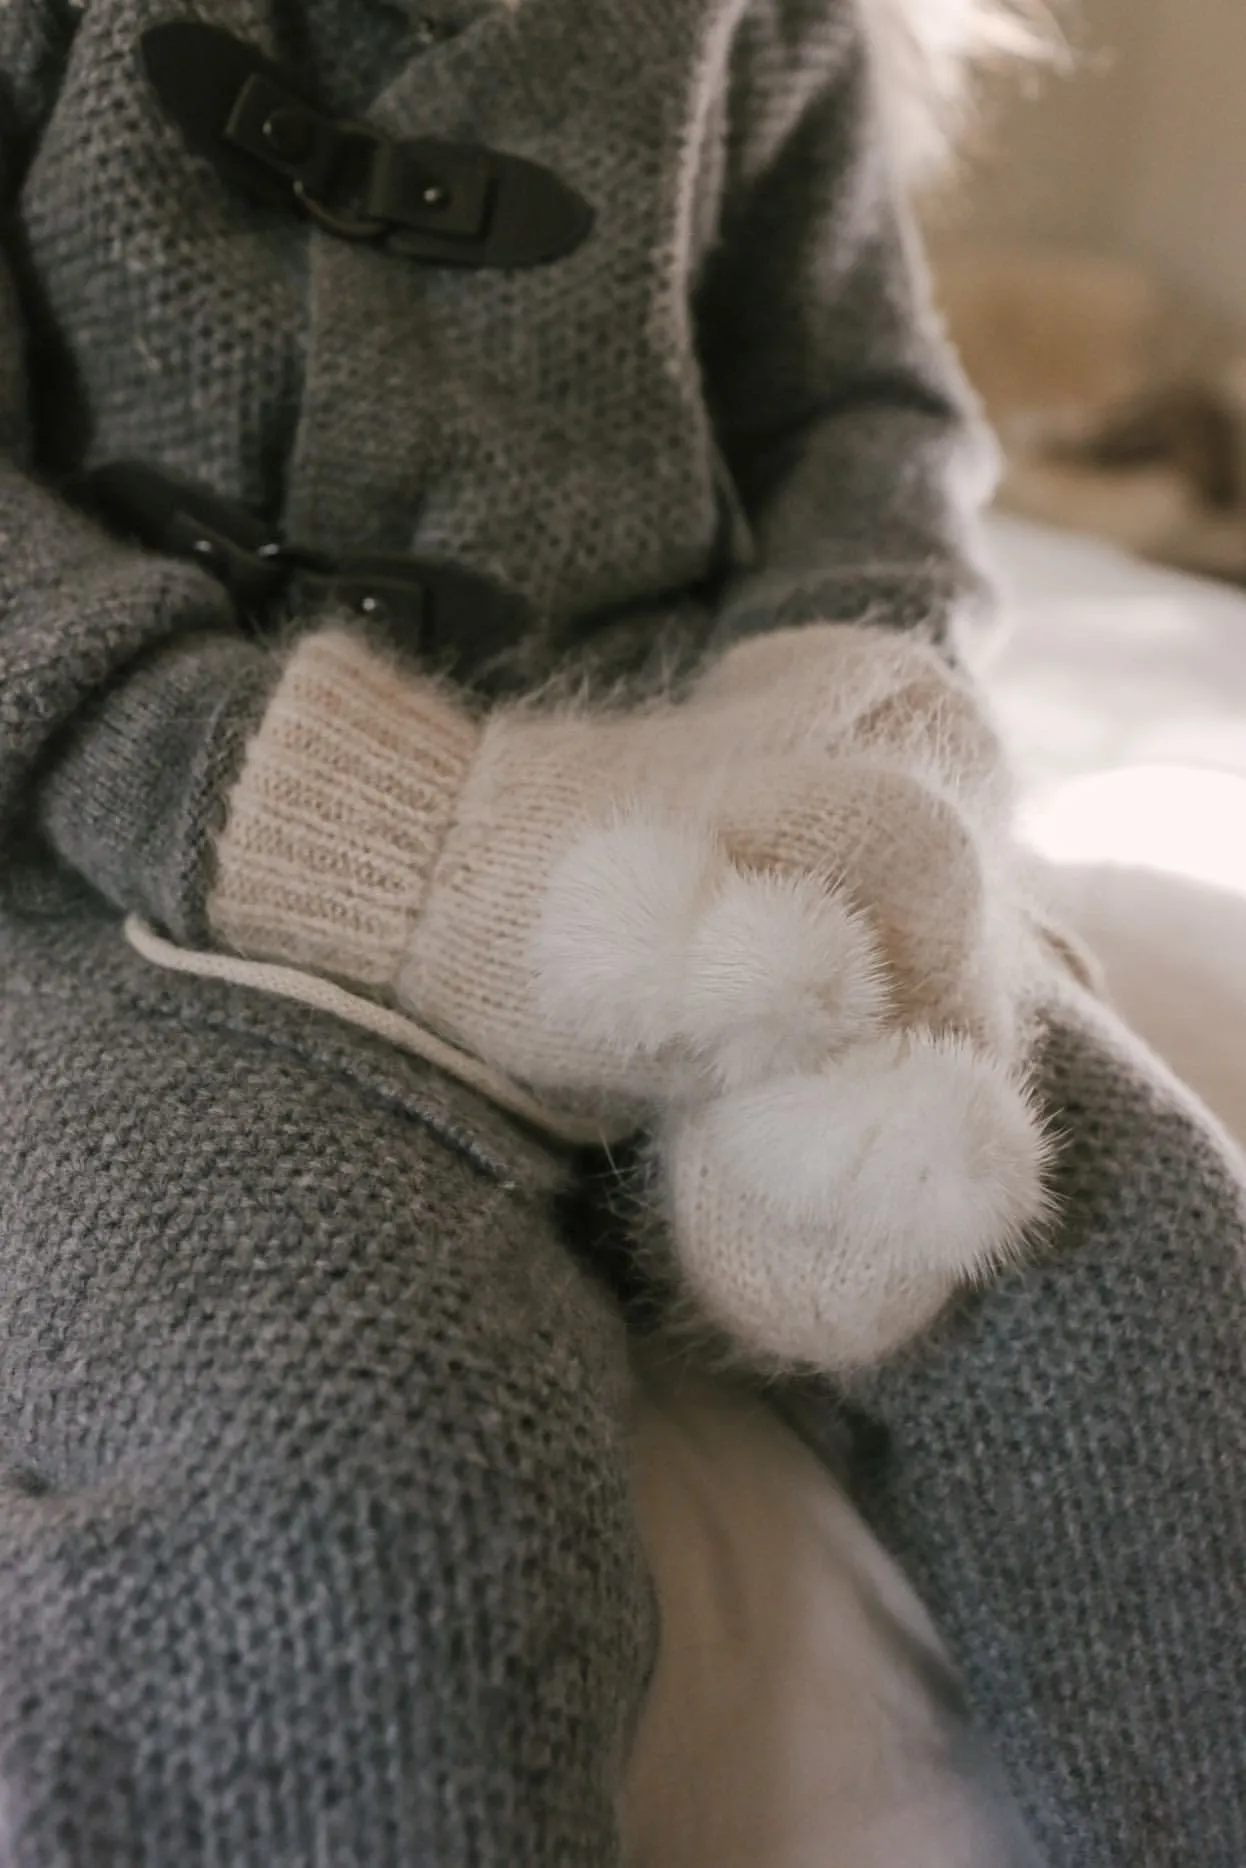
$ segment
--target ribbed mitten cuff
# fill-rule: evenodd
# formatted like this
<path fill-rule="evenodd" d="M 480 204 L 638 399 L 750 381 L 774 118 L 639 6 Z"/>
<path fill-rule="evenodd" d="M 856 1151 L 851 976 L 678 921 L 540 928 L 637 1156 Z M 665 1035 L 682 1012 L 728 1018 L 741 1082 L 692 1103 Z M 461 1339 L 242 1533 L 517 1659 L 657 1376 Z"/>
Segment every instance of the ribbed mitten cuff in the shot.
<path fill-rule="evenodd" d="M 307 637 L 295 650 L 246 755 L 217 852 L 216 882 L 208 906 L 214 936 L 240 952 L 274 957 L 376 989 L 389 985 L 402 957 L 479 742 L 479 727 L 432 683 L 396 669 L 369 646 L 344 630 L 328 629 Z"/>

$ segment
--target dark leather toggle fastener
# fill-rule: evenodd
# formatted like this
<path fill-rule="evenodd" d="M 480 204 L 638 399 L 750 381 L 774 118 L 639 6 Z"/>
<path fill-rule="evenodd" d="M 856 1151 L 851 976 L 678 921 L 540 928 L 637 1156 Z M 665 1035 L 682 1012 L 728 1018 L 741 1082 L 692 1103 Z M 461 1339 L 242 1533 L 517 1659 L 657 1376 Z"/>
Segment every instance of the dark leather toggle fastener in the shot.
<path fill-rule="evenodd" d="M 314 125 L 305 112 L 295 106 L 279 106 L 267 114 L 260 131 L 277 162 L 296 165 L 306 160 L 314 146 L 315 136 Z"/>
<path fill-rule="evenodd" d="M 258 628 L 276 600 L 318 608 L 337 606 L 360 616 L 408 652 L 454 676 L 474 675 L 515 647 L 530 618 L 524 600 L 491 579 L 448 562 L 393 554 L 348 554 L 336 559 L 283 543 L 255 515 L 188 478 L 135 462 L 110 462 L 76 477 L 66 489 L 67 496 L 117 533 L 157 552 L 198 562 L 228 589 L 244 619 Z"/>
<path fill-rule="evenodd" d="M 471 267 L 518 268 L 554 261 L 574 251 L 588 235 L 594 218 L 590 206 L 552 171 L 524 159 L 468 143 L 394 138 L 370 123 L 335 118 L 317 109 L 284 72 L 257 49 L 220 28 L 182 19 L 151 28 L 141 38 L 142 59 L 153 89 L 192 153 L 208 160 L 227 181 L 270 207 L 301 211 L 338 238 L 380 243 L 386 250 L 426 263 Z"/>
<path fill-rule="evenodd" d="M 86 508 L 113 530 L 153 550 L 176 557 L 191 558 L 225 585 L 246 615 L 258 614 L 281 593 L 290 575 L 281 544 L 270 528 L 240 507 L 194 481 L 136 462 L 111 462 L 76 477 L 65 490 L 72 502 Z"/>

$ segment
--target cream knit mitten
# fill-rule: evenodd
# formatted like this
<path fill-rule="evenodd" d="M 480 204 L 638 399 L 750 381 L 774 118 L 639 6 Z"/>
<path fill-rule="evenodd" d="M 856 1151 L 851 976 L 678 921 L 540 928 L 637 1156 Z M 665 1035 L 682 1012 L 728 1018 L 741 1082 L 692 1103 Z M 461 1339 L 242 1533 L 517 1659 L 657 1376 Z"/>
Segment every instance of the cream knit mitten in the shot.
<path fill-rule="evenodd" d="M 344 630 L 313 633 L 294 650 L 231 799 L 210 910 L 214 931 L 229 946 L 364 985 L 560 1108 L 593 1111 L 607 1132 L 645 1126 L 655 1132 L 676 1256 L 696 1308 L 752 1359 L 843 1370 L 875 1360 L 921 1328 L 959 1285 L 996 1265 L 1042 1208 L 1043 1140 L 1017 1076 L 1028 936 L 1012 871 L 1003 762 L 976 700 L 927 648 L 878 632 L 830 625 L 771 635 L 731 651 L 684 701 L 615 715 L 504 709 L 479 723 L 433 682 L 396 669 Z"/>

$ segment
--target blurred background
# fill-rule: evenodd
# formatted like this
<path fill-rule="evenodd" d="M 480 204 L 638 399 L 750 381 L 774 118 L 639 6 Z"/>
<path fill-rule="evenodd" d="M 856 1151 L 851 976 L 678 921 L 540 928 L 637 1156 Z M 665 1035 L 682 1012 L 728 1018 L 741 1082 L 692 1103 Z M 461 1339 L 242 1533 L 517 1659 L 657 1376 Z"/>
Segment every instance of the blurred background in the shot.
<path fill-rule="evenodd" d="M 988 531 L 1012 624 L 988 677 L 1020 777 L 1023 826 L 1068 920 L 1099 953 L 1110 998 L 1246 1143 L 1246 0 L 1051 0 L 1067 51 L 1025 73 L 1005 72 L 987 85 L 983 119 L 961 166 L 924 210 L 948 327 L 1005 445 L 1005 475 Z"/>
<path fill-rule="evenodd" d="M 997 138 L 963 209 L 967 226 L 985 239 L 1059 243 L 1139 259 L 1231 316 L 1246 320 L 1246 0 L 1071 0 L 1058 15 L 1072 52 L 1071 74 L 1042 81 L 1031 104 L 1014 101 L 997 119 Z"/>
<path fill-rule="evenodd" d="M 927 207 L 944 305 L 965 359 L 1005 440 L 1010 464 L 1001 503 L 1009 510 L 1114 539 L 1145 556 L 1246 584 L 1246 0 L 1056 0 L 1051 13 L 1067 50 L 1019 78 L 1014 70 L 987 87 L 985 118 L 960 172 Z"/>

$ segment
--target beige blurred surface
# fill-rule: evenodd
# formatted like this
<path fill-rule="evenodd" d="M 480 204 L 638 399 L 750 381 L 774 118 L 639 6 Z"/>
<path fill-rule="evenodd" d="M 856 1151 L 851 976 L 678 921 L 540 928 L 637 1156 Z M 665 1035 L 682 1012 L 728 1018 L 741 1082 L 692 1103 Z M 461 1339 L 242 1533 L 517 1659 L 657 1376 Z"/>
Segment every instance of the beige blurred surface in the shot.
<path fill-rule="evenodd" d="M 1130 257 L 1155 267 L 1167 282 L 1231 319 L 1246 318 L 1246 218 L 1242 182 L 1246 170 L 1246 6 L 1242 0 L 1058 0 L 1053 10 L 1062 19 L 1077 62 L 1074 77 L 1041 80 L 1036 101 L 1010 101 L 986 147 L 990 153 L 958 185 L 952 226 L 987 242 L 1012 245 L 1051 244 Z"/>

